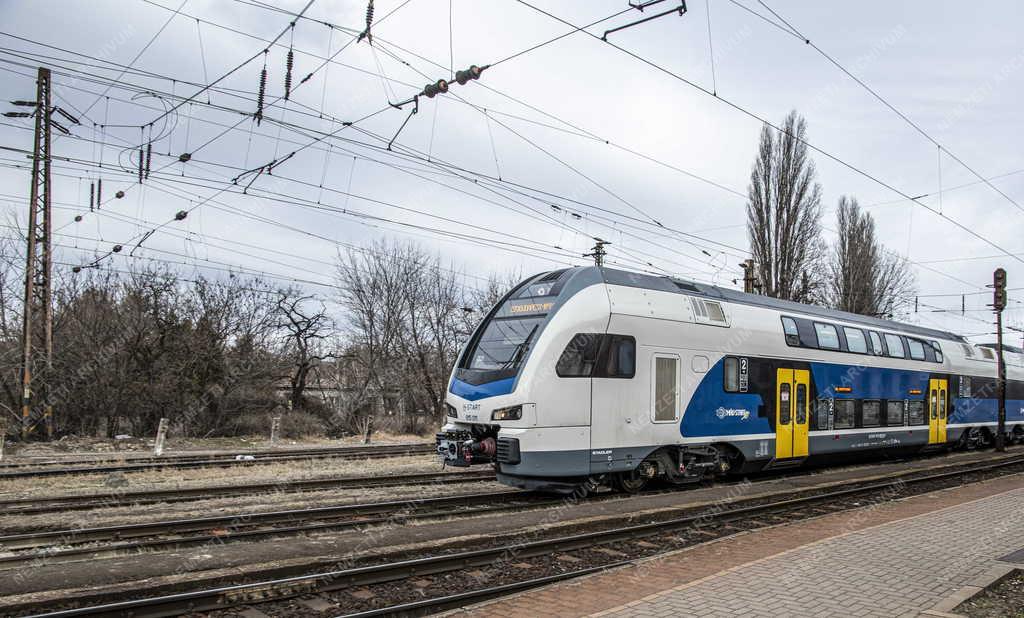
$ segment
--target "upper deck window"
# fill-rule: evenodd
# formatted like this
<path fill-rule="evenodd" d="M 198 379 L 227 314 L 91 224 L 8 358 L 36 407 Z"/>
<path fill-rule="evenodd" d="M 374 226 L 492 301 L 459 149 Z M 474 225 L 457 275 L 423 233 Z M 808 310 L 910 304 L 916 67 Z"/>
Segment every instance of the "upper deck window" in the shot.
<path fill-rule="evenodd" d="M 789 317 L 781 317 L 786 343 L 791 346 L 800 346 L 800 340 L 798 328 L 795 320 Z"/>
<path fill-rule="evenodd" d="M 902 340 L 898 335 L 890 334 L 888 333 L 884 335 L 886 346 L 888 350 L 888 356 L 896 358 L 905 358 L 906 356 Z"/>
<path fill-rule="evenodd" d="M 848 327 L 844 327 L 844 333 L 846 337 L 848 348 L 850 352 L 859 353 L 867 353 L 867 343 L 865 339 L 864 334 L 860 329 Z"/>
<path fill-rule="evenodd" d="M 840 342 L 836 327 L 830 324 L 816 323 L 815 321 L 814 326 L 818 341 L 819 347 L 827 349 L 840 349 Z"/>
<path fill-rule="evenodd" d="M 917 340 L 908 338 L 907 341 L 910 357 L 915 360 L 925 360 L 925 352 L 923 343 Z"/>
<path fill-rule="evenodd" d="M 873 331 L 869 331 L 869 335 L 873 354 L 879 356 L 883 356 L 885 352 L 881 339 L 878 333 Z"/>

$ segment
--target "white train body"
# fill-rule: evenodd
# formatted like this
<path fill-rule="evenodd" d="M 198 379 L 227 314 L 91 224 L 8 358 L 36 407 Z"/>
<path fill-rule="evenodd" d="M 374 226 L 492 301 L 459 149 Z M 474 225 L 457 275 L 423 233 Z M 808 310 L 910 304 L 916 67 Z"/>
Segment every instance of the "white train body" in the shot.
<path fill-rule="evenodd" d="M 439 455 L 453 465 L 495 463 L 501 480 L 516 487 L 567 490 L 588 482 L 663 477 L 675 482 L 698 479 L 708 472 L 798 465 L 814 457 L 862 451 L 917 449 L 986 440 L 995 432 L 995 358 L 991 349 L 975 347 L 953 334 L 661 277 L 592 267 L 550 272 L 524 281 L 494 308 L 470 339 L 452 375 L 447 396 L 449 421 L 438 435 Z M 1012 440 L 1024 432 L 1024 387 L 1020 356 L 1008 354 L 1007 429 Z"/>

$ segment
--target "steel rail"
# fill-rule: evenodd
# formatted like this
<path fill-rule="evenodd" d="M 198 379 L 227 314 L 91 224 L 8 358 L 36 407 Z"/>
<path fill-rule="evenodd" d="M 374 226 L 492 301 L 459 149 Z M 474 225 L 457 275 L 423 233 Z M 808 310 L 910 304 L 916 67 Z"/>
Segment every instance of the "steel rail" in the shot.
<path fill-rule="evenodd" d="M 33 531 L 0 536 L 0 548 L 9 551 L 46 547 L 57 544 L 63 546 L 102 542 L 110 542 L 164 535 L 213 530 L 222 531 L 204 538 L 230 539 L 235 535 L 230 528 L 241 530 L 266 525 L 343 517 L 354 518 L 344 523 L 351 525 L 370 523 L 356 518 L 370 515 L 401 514 L 404 510 L 428 507 L 447 507 L 469 505 L 487 506 L 490 501 L 501 500 L 532 499 L 536 493 L 508 490 L 504 491 L 354 504 L 333 505 L 301 509 L 246 513 L 108 526 L 76 529 Z M 0 563 L 20 556 L 0 556 Z M 161 541 L 174 545 L 174 538 Z M 51 558 L 63 552 L 46 553 Z M 272 535 L 276 530 L 259 531 Z M 103 548 L 88 548 L 89 552 Z"/>
<path fill-rule="evenodd" d="M 793 491 L 764 503 L 728 508 L 715 512 L 701 512 L 661 521 L 512 544 L 505 547 L 495 547 L 283 578 L 76 608 L 35 615 L 57 617 L 111 615 L 160 616 L 192 612 L 213 611 L 270 598 L 276 600 L 312 593 L 320 593 L 355 586 L 384 583 L 416 576 L 424 576 L 491 564 L 505 550 L 521 559 L 645 537 L 690 526 L 701 521 L 727 523 L 755 515 L 765 515 L 863 494 L 997 470 L 1024 463 L 1024 455 L 976 465 L 956 465 L 956 470 L 914 476 L 914 471 L 893 474 L 886 480 L 867 482 L 850 479 L 849 487 L 821 492 L 812 487 Z M 510 585 L 505 585 L 456 595 L 461 603 L 498 594 Z M 441 603 L 450 602 L 450 596 L 416 603 L 418 612 L 441 608 Z M 402 606 L 398 605 L 356 615 L 377 615 L 397 613 Z M 740 500 L 739 504 L 757 502 L 765 497 Z M 574 573 L 581 575 L 595 571 L 586 569 Z"/>
<path fill-rule="evenodd" d="M 0 511 L 5 515 L 39 514 L 60 511 L 112 508 L 160 503 L 169 503 L 238 497 L 269 492 L 286 493 L 297 493 L 329 489 L 345 489 L 464 483 L 494 481 L 496 477 L 491 470 L 448 473 L 422 473 L 388 476 L 346 477 L 281 481 L 240 485 L 223 485 L 182 489 L 121 492 L 115 490 L 100 494 L 58 496 L 46 498 L 23 498 L 0 501 Z"/>
<path fill-rule="evenodd" d="M 318 459 L 338 459 L 349 460 L 353 459 L 386 458 L 433 453 L 434 449 L 433 445 L 417 445 L 400 447 L 381 447 L 374 449 L 360 447 L 356 450 L 338 450 L 303 454 L 259 455 L 245 454 L 241 456 L 250 458 L 214 458 L 202 460 L 172 461 L 149 463 L 128 463 L 115 465 L 93 466 L 81 466 L 61 468 L 46 468 L 5 472 L 0 472 L 0 480 L 20 478 L 119 472 L 132 472 L 167 469 L 185 469 L 209 467 L 230 467 L 244 465 L 257 465 L 291 461 Z"/>

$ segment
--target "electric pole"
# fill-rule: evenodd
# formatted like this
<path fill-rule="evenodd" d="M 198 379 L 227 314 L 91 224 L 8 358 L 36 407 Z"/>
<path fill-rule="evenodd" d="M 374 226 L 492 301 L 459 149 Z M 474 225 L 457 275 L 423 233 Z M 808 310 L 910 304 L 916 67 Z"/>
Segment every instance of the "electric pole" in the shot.
<path fill-rule="evenodd" d="M 53 435 L 52 404 L 46 400 L 45 389 L 38 385 L 46 383 L 39 375 L 38 367 L 43 366 L 43 378 L 50 379 L 52 372 L 53 343 L 52 330 L 51 187 L 51 78 L 49 69 L 40 67 L 38 71 L 36 100 L 32 102 L 16 101 L 15 105 L 36 107 L 34 113 L 10 112 L 5 116 L 21 117 L 35 116 L 35 126 L 27 237 L 22 339 L 22 399 L 21 438 L 27 441 L 38 419 L 33 417 L 33 408 L 41 408 L 48 439 Z"/>
<path fill-rule="evenodd" d="M 744 274 L 744 279 L 743 292 L 748 293 L 755 294 L 754 260 L 748 259 L 741 264 Z"/>
<path fill-rule="evenodd" d="M 604 262 L 604 258 L 607 254 L 604 247 L 611 244 L 611 242 L 603 240 L 599 238 L 595 238 L 596 243 L 592 249 L 592 253 L 585 254 L 581 257 L 593 257 L 596 266 L 602 267 Z"/>
<path fill-rule="evenodd" d="M 1005 452 L 1006 395 L 1006 372 L 1003 349 L 1003 337 L 1002 312 L 1005 307 L 1007 298 L 1006 293 L 1006 271 L 1002 268 L 997 268 L 993 275 L 993 307 L 996 313 L 997 355 L 997 372 L 998 414 L 997 418 L 996 451 Z"/>

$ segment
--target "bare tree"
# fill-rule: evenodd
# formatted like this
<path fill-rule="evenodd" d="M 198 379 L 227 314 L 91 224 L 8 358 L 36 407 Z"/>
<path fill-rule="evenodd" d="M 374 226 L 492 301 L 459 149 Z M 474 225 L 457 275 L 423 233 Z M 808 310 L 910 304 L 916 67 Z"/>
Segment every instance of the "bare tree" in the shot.
<path fill-rule="evenodd" d="M 859 314 L 881 317 L 889 316 L 908 304 L 914 292 L 915 280 L 908 262 L 902 257 L 888 251 L 877 241 L 873 217 L 860 209 L 856 199 L 842 196 L 839 201 L 837 215 L 839 237 L 829 265 L 828 301 L 835 308 Z"/>
<path fill-rule="evenodd" d="M 286 354 L 292 362 L 292 372 L 290 376 L 290 400 L 293 406 L 301 408 L 304 402 L 303 398 L 310 372 L 316 368 L 325 358 L 333 357 L 334 353 L 324 350 L 324 342 L 330 339 L 332 325 L 324 304 L 315 300 L 313 296 L 300 296 L 293 290 L 281 290 L 277 302 L 277 308 L 280 319 L 278 326 L 286 332 Z"/>
<path fill-rule="evenodd" d="M 823 248 L 821 237 L 821 186 L 817 183 L 814 162 L 808 157 L 805 120 L 793 110 L 785 119 L 779 132 L 767 125 L 762 128 L 759 149 L 750 177 L 747 208 L 747 230 L 756 267 L 755 278 L 763 295 L 809 303 L 819 299 L 822 285 L 816 274 Z"/>

